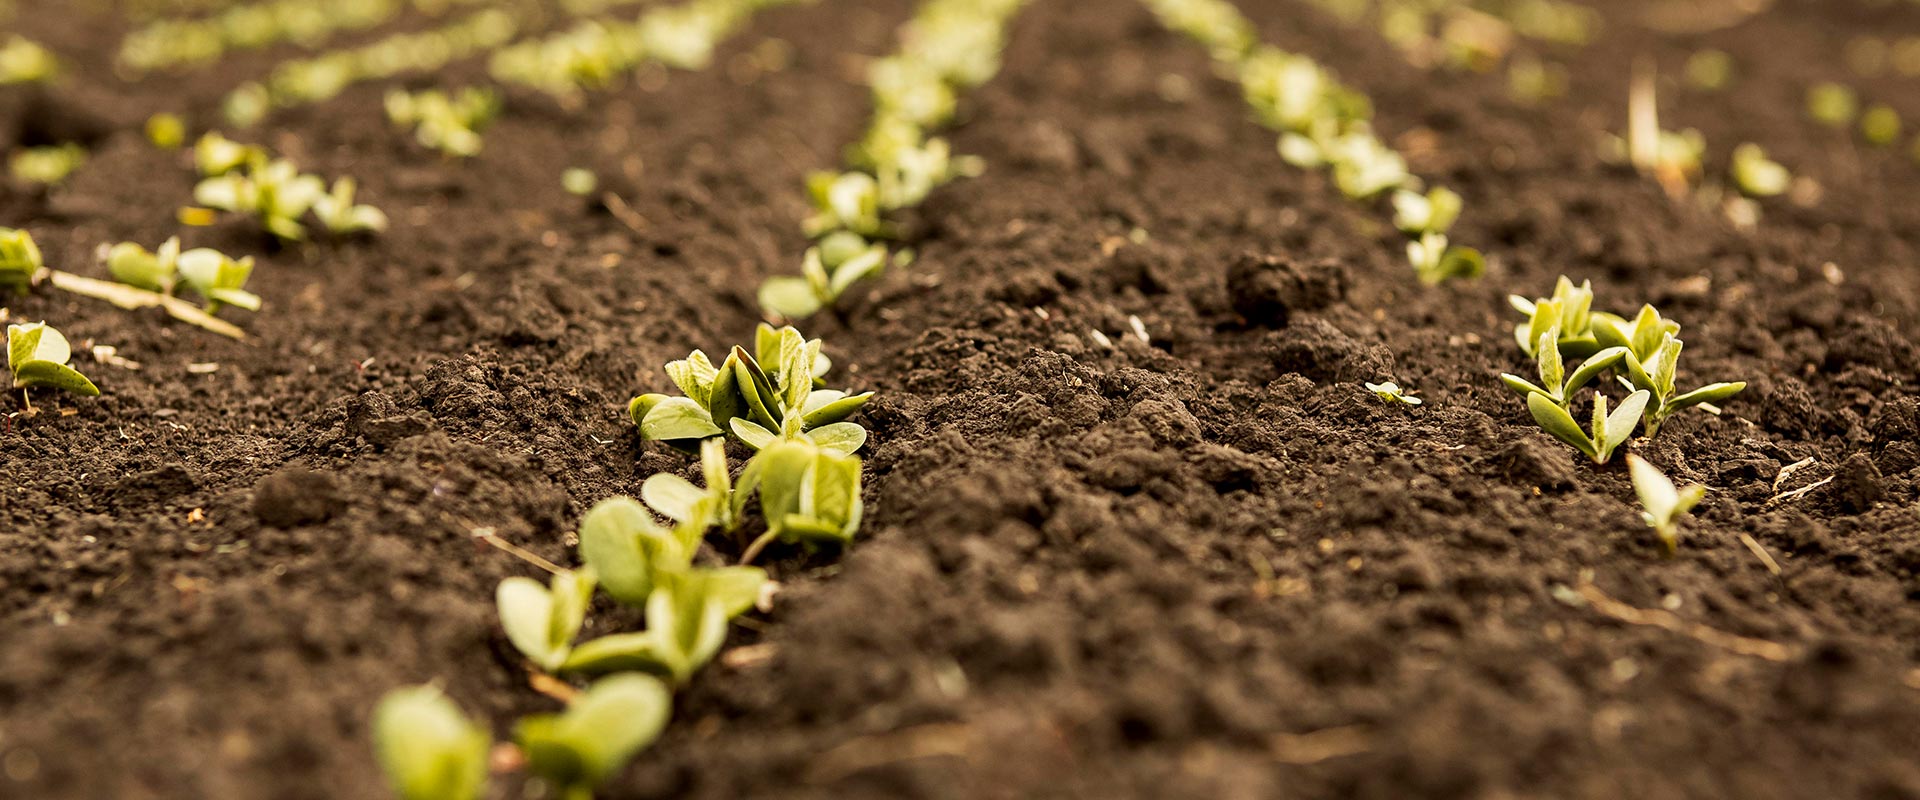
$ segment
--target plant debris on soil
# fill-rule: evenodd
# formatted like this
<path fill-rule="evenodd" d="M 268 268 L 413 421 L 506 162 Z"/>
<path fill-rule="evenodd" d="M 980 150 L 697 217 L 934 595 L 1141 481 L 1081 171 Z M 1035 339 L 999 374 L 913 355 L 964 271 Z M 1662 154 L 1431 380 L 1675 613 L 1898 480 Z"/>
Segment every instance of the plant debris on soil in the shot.
<path fill-rule="evenodd" d="M 1848 76 L 1839 53 L 1851 35 L 1920 35 L 1920 5 L 1849 0 L 1781 0 L 1735 22 L 1680 34 L 1648 30 L 1650 2 L 1602 3 L 1600 38 L 1565 55 L 1572 91 L 1536 106 L 1510 100 L 1505 73 L 1423 71 L 1310 0 L 1235 0 L 1265 41 L 1314 57 L 1374 99 L 1376 128 L 1423 174 L 1468 198 L 1455 236 L 1488 252 L 1486 277 L 1427 288 L 1412 278 L 1397 231 L 1315 174 L 1290 167 L 1204 52 L 1130 0 L 1037 0 L 1014 17 L 1002 72 L 964 97 L 951 141 L 988 166 L 900 216 L 917 258 L 809 321 L 849 389 L 869 391 L 865 529 L 841 559 L 776 545 L 758 560 L 783 586 L 771 609 L 735 628 L 721 659 L 679 692 L 666 734 L 600 793 L 611 798 L 835 797 L 1913 798 L 1920 784 L 1920 163 L 1804 120 L 1805 86 L 1842 77 L 1920 120 L 1920 78 Z M 31 230 L 52 267 L 94 275 L 101 243 L 166 240 L 258 256 L 246 342 L 55 291 L 6 298 L 10 319 L 56 323 L 103 394 L 95 401 L 43 395 L 0 438 L 0 798 L 387 798 L 367 730 L 381 694 L 432 681 L 495 732 L 556 703 L 533 689 L 494 617 L 493 586 L 528 567 L 476 535 L 489 534 L 568 565 L 580 514 L 656 472 L 695 473 L 685 454 L 641 441 L 625 409 L 634 393 L 669 391 L 660 364 L 752 337 L 758 284 L 799 264 L 807 172 L 835 166 L 871 114 L 860 63 L 893 49 L 907 0 L 835 0 L 763 10 L 701 71 L 670 71 L 564 106 L 515 87 L 477 158 L 449 162 L 388 125 L 384 92 L 485 82 L 480 61 L 274 113 L 247 136 L 323 175 L 352 175 L 393 221 L 382 237 L 273 248 L 242 220 L 182 231 L 174 218 L 195 184 L 185 156 L 149 146 L 139 125 L 157 110 L 214 118 L 225 92 L 305 50 L 292 44 L 231 55 L 216 68 L 123 81 L 110 59 L 128 23 L 92 5 L 23 0 L 9 26 L 68 60 L 60 86 L 0 86 L 0 149 L 80 140 L 93 154 L 61 188 L 0 190 L 0 225 Z M 1709 486 L 1670 560 L 1641 521 L 1624 462 L 1598 467 L 1540 431 L 1497 376 L 1532 369 L 1513 343 L 1508 293 L 1540 297 L 1560 275 L 1592 281 L 1605 310 L 1628 315 L 1647 302 L 1687 324 L 1686 381 L 1748 380 L 1720 414 L 1682 413 L 1633 449 L 1678 482 Z M 1707 46 L 1735 56 L 1741 77 L 1723 93 L 1667 87 L 1663 121 L 1703 132 L 1712 162 L 1748 140 L 1821 187 L 1817 202 L 1768 201 L 1758 226 L 1742 228 L 1599 156 L 1598 139 L 1623 129 L 1631 60 L 1646 53 L 1670 71 Z M 566 192 L 558 176 L 582 165 L 624 201 L 618 216 Z M 1387 403 L 1363 385 L 1391 380 L 1425 404 Z M 791 53 L 779 70 L 747 57 L 774 39 Z"/>

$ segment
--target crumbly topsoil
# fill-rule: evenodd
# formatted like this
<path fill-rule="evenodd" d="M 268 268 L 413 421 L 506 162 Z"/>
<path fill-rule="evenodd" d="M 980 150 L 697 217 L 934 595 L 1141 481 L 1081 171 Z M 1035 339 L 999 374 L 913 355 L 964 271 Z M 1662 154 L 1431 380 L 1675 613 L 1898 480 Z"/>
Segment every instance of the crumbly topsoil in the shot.
<path fill-rule="evenodd" d="M 1920 9 L 1840 0 L 1783 0 L 1748 22 L 1704 34 L 1653 36 L 1634 22 L 1648 4 L 1610 3 L 1601 40 L 1568 52 L 1572 95 L 1535 108 L 1507 100 L 1503 76 L 1426 74 L 1301 0 L 1244 0 L 1264 39 L 1320 58 L 1375 98 L 1380 126 L 1426 174 L 1469 198 L 1456 238 L 1493 254 L 1486 279 L 1432 290 L 1416 285 L 1380 212 L 1347 205 L 1323 179 L 1289 168 L 1203 55 L 1128 0 L 1038 0 L 1014 22 L 1004 72 L 965 99 L 955 148 L 985 157 L 988 173 L 941 190 L 907 220 L 919 259 L 804 329 L 826 340 L 839 383 L 880 392 L 867 411 L 869 527 L 846 556 L 769 553 L 785 592 L 732 634 L 748 655 L 709 668 L 680 694 L 668 734 L 604 793 L 608 797 L 1920 798 L 1920 446 L 1920 201 L 1920 168 L 1801 118 L 1804 86 L 1844 75 L 1839 52 L 1851 35 L 1920 33 Z M 396 223 L 381 239 L 273 250 L 240 223 L 183 232 L 190 244 L 263 254 L 248 344 L 54 292 L 8 300 L 13 319 L 43 320 L 140 363 L 138 372 L 80 359 L 106 393 L 95 402 L 38 396 L 42 414 L 0 428 L 0 795 L 21 798 L 384 798 L 366 735 L 371 706 L 388 688 L 432 680 L 503 735 L 514 716 L 553 706 L 531 690 L 493 622 L 492 585 L 528 568 L 470 536 L 482 526 L 557 561 L 585 508 L 687 458 L 638 441 L 622 410 L 629 395 L 667 389 L 661 363 L 750 336 L 757 281 L 798 264 L 805 172 L 836 163 L 869 114 L 857 57 L 888 52 L 908 2 L 826 0 L 760 15 L 708 72 L 650 76 L 573 112 L 518 93 L 474 162 L 445 163 L 387 128 L 377 85 L 272 118 L 257 138 L 323 175 L 351 174 Z M 1676 559 L 1660 559 L 1619 466 L 1595 469 L 1537 431 L 1496 373 L 1527 369 L 1511 340 L 1506 293 L 1544 294 L 1559 274 L 1593 280 L 1602 308 L 1628 314 L 1649 301 L 1687 325 L 1683 381 L 1750 380 L 1722 417 L 1691 411 L 1637 450 L 1679 479 L 1711 486 Z M 61 91 L 0 90 L 0 145 L 85 137 L 95 155 L 64 190 L 0 192 L 0 223 L 32 229 L 54 265 L 90 274 L 99 243 L 163 240 L 194 179 L 179 157 L 150 148 L 135 128 L 148 112 L 184 103 L 208 119 L 222 91 L 297 50 L 273 50 L 185 76 L 121 85 L 104 64 L 121 24 L 34 0 L 17 27 L 80 61 Z M 1816 206 L 1769 200 L 1759 229 L 1744 232 L 1597 158 L 1596 138 L 1623 125 L 1628 62 L 1644 51 L 1668 68 L 1706 45 L 1734 53 L 1742 80 L 1721 95 L 1663 87 L 1668 125 L 1702 130 L 1715 165 L 1748 139 L 1824 188 Z M 638 214 L 622 222 L 563 193 L 557 176 L 574 164 L 595 168 Z M 1920 120 L 1920 85 L 1888 77 L 1854 84 Z M 738 57 L 772 37 L 791 45 L 791 66 L 765 73 Z M 1359 385 L 1389 377 L 1427 401 L 1416 409 L 1382 402 Z M 471 64 L 419 85 L 481 81 Z M 594 630 L 633 621 L 609 610 Z"/>

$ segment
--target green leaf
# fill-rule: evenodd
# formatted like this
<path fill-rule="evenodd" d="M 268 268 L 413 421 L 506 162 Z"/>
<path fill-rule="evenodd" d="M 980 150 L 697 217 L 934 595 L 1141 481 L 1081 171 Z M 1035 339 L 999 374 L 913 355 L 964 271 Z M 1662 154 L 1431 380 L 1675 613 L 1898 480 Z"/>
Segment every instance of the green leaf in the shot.
<path fill-rule="evenodd" d="M 658 571 L 685 569 L 693 556 L 637 502 L 628 497 L 613 497 L 596 504 L 582 520 L 579 532 L 581 559 L 592 569 L 609 595 L 625 605 L 642 606 L 653 589 Z"/>
<path fill-rule="evenodd" d="M 813 393 L 803 411 L 803 427 L 810 429 L 842 421 L 854 414 L 870 400 L 874 393 L 870 392 L 850 396 L 841 391 L 821 390 Z"/>
<path fill-rule="evenodd" d="M 730 566 L 696 571 L 692 575 L 705 584 L 702 592 L 710 601 L 718 603 L 727 619 L 731 619 L 747 612 L 756 606 L 768 581 L 767 574 L 762 568 L 747 566 Z"/>
<path fill-rule="evenodd" d="M 99 389 L 85 376 L 68 366 L 50 361 L 34 360 L 18 366 L 14 371 L 14 388 L 43 387 L 56 388 L 84 397 L 97 397 L 100 393 Z"/>
<path fill-rule="evenodd" d="M 734 380 L 743 401 L 744 414 L 739 414 L 764 427 L 777 427 L 782 416 L 779 412 L 779 396 L 760 364 L 739 347 L 735 347 L 728 361 L 733 364 Z"/>
<path fill-rule="evenodd" d="M 1678 491 L 1674 484 L 1653 465 L 1636 455 L 1628 454 L 1627 459 L 1631 481 L 1641 505 L 1650 518 L 1660 523 L 1666 523 L 1672 520 L 1680 502 Z"/>
<path fill-rule="evenodd" d="M 1550 399 L 1555 399 L 1552 393 L 1517 376 L 1503 373 L 1499 376 L 1501 381 L 1508 387 L 1524 396 L 1537 394 L 1546 396 Z"/>
<path fill-rule="evenodd" d="M 671 679 L 675 671 L 677 659 L 652 631 L 613 634 L 586 641 L 573 648 L 564 663 L 559 666 L 558 671 L 571 674 L 599 675 L 620 672 L 640 671 Z"/>
<path fill-rule="evenodd" d="M 1551 394 L 1554 399 L 1563 401 L 1565 394 L 1563 388 L 1565 382 L 1564 363 L 1557 344 L 1560 330 L 1557 324 L 1541 335 L 1536 343 L 1535 352 L 1538 371 L 1542 384 L 1552 390 Z"/>
<path fill-rule="evenodd" d="M 648 477 L 642 484 L 642 498 L 648 507 L 669 518 L 682 523 L 696 519 L 700 504 L 707 499 L 708 493 L 680 476 L 664 473 Z"/>
<path fill-rule="evenodd" d="M 376 752 L 394 792 L 403 800 L 477 800 L 486 792 L 491 737 L 467 718 L 436 686 L 418 686 L 393 690 L 383 697 L 373 716 L 373 733 Z"/>
<path fill-rule="evenodd" d="M 732 422 L 733 433 L 746 445 L 756 450 L 762 450 L 780 439 L 779 435 L 755 423 L 742 418 L 735 418 Z"/>
<path fill-rule="evenodd" d="M 870 276 L 879 274 L 887 265 L 887 252 L 883 246 L 875 246 L 865 252 L 849 260 L 833 272 L 829 286 L 829 295 L 837 298 L 849 287 L 855 283 Z"/>
<path fill-rule="evenodd" d="M 671 711 L 671 692 L 659 679 L 636 673 L 624 673 L 599 680 L 560 714 L 530 716 L 520 722 L 516 737 L 528 758 L 529 771 L 566 791 L 591 789 L 612 775 L 657 738 L 666 725 Z"/>
<path fill-rule="evenodd" d="M 816 446 L 807 442 L 785 440 L 770 444 L 753 458 L 762 465 L 758 475 L 762 514 L 771 522 L 800 511 L 805 484 L 818 451 Z"/>
<path fill-rule="evenodd" d="M 665 367 L 668 376 L 681 390 L 684 395 L 703 407 L 710 405 L 713 387 L 717 374 L 717 370 L 703 351 L 693 350 L 686 359 L 668 363 Z"/>
<path fill-rule="evenodd" d="M 846 422 L 837 422 L 810 429 L 805 435 L 823 450 L 843 455 L 850 455 L 860 449 L 867 441 L 867 433 L 864 428 L 854 423 Z"/>
<path fill-rule="evenodd" d="M 565 652 L 556 653 L 551 644 L 551 623 L 554 616 L 553 598 L 546 587 L 531 578 L 516 576 L 504 579 L 497 588 L 496 601 L 501 622 L 509 640 L 521 653 L 543 668 L 551 669 L 564 660 Z"/>
<path fill-rule="evenodd" d="M 1568 412 L 1559 405 L 1541 394 L 1529 394 L 1527 400 L 1529 409 L 1533 417 L 1543 430 L 1591 457 L 1595 456 L 1597 452 L 1595 445 Z"/>
<path fill-rule="evenodd" d="M 775 276 L 767 279 L 758 290 L 757 300 L 761 308 L 778 316 L 793 319 L 804 319 L 818 312 L 823 306 L 823 301 L 806 278 L 793 276 Z"/>
<path fill-rule="evenodd" d="M 1597 458 L 1602 464 L 1618 446 L 1629 439 L 1642 416 L 1651 396 L 1648 391 L 1637 391 L 1621 402 L 1618 408 L 1606 418 L 1604 438 Z"/>
<path fill-rule="evenodd" d="M 714 420 L 690 398 L 680 397 L 666 397 L 653 403 L 639 425 L 642 439 L 665 441 L 700 439 L 720 435 L 724 432 L 714 424 Z"/>
<path fill-rule="evenodd" d="M 1602 372 L 1612 367 L 1629 354 L 1625 347 L 1611 347 L 1600 351 L 1589 357 L 1565 382 L 1562 389 L 1562 398 L 1571 398 L 1573 394 L 1589 383 Z"/>
<path fill-rule="evenodd" d="M 813 466 L 811 501 L 802 512 L 820 519 L 839 523 L 844 530 L 843 538 L 851 538 L 860 518 L 862 505 L 861 488 L 861 460 L 852 456 L 824 453 L 817 457 Z"/>
<path fill-rule="evenodd" d="M 1747 386 L 1746 382 L 1724 382 L 1704 386 L 1673 398 L 1666 403 L 1670 412 L 1705 403 L 1718 403 L 1743 391 Z"/>
<path fill-rule="evenodd" d="M 683 683 L 713 658 L 725 641 L 728 617 L 722 601 L 706 596 L 704 581 L 687 574 L 670 576 L 649 598 L 646 611 L 648 629 L 668 648 L 675 682 Z"/>

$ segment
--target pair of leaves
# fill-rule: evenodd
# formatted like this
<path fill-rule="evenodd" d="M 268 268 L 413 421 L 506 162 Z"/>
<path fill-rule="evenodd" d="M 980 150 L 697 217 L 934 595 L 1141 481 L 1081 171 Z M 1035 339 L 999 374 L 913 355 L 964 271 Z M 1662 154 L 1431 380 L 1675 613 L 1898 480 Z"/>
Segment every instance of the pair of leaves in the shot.
<path fill-rule="evenodd" d="M 559 669 L 570 672 L 597 674 L 638 670 L 683 683 L 716 655 L 726 639 L 728 621 L 754 607 L 767 581 L 765 571 L 752 567 L 722 567 L 658 573 L 645 602 L 646 630 L 637 632 L 612 634 L 579 644 Z"/>
<path fill-rule="evenodd" d="M 267 151 L 257 146 L 240 144 L 226 138 L 217 132 L 208 132 L 196 141 L 193 152 L 195 164 L 201 175 L 209 178 L 223 175 L 243 169 L 265 164 L 268 159 Z"/>
<path fill-rule="evenodd" d="M 1625 368 L 1624 383 L 1650 393 L 1654 399 L 1647 415 L 1648 436 L 1653 436 L 1670 415 L 1688 408 L 1718 403 L 1743 391 L 1746 386 L 1745 382 L 1725 382 L 1711 384 L 1678 394 L 1676 387 L 1677 364 L 1684 344 L 1671 333 L 1663 333 L 1659 346 L 1645 361 L 1630 351 L 1623 360 Z"/>
<path fill-rule="evenodd" d="M 682 444 L 731 432 L 754 448 L 799 432 L 819 437 L 825 445 L 852 452 L 865 442 L 865 429 L 843 421 L 866 403 L 872 393 L 855 394 L 814 388 L 832 364 L 820 351 L 820 340 L 808 340 L 792 327 L 778 329 L 762 324 L 756 332 L 755 356 L 736 346 L 718 368 L 699 350 L 686 359 L 668 364 L 665 370 L 685 395 L 679 398 L 654 393 L 638 396 L 628 406 L 643 438 Z M 773 365 L 771 373 L 761 365 Z"/>
<path fill-rule="evenodd" d="M 1602 348 L 1594 336 L 1592 307 L 1594 296 L 1589 280 L 1576 286 L 1563 275 L 1558 279 L 1552 296 L 1531 301 L 1518 295 L 1509 295 L 1509 305 L 1529 319 L 1516 326 L 1514 337 L 1520 349 L 1530 356 L 1537 356 L 1536 350 L 1541 334 L 1557 326 L 1558 334 L 1557 343 L 1563 355 L 1569 357 L 1585 357 Z"/>
<path fill-rule="evenodd" d="M 1449 279 L 1468 279 L 1478 277 L 1484 273 L 1486 265 L 1484 256 L 1474 248 L 1449 245 L 1446 236 L 1441 233 L 1428 231 L 1407 244 L 1408 257 L 1420 280 L 1426 285 L 1437 285 Z"/>
<path fill-rule="evenodd" d="M 414 686 L 391 691 L 378 703 L 373 722 L 376 754 L 388 776 L 390 785 L 401 800 L 479 800 L 487 789 L 491 735 L 468 719 L 436 686 Z"/>
<path fill-rule="evenodd" d="M 553 574 L 550 585 L 544 586 L 534 579 L 516 576 L 503 579 L 496 591 L 496 602 L 501 621 L 510 642 L 541 669 L 551 672 L 560 670 L 571 655 L 574 640 L 583 624 L 596 582 L 594 571 L 590 568 L 583 570 L 568 570 Z"/>
<path fill-rule="evenodd" d="M 348 235 L 366 232 L 381 233 L 388 227 L 388 217 L 379 209 L 369 205 L 355 203 L 357 184 L 352 177 L 341 177 L 336 180 L 328 193 L 316 199 L 313 204 L 313 214 L 331 234 Z"/>
<path fill-rule="evenodd" d="M 622 674 L 601 679 L 575 698 L 563 712 L 525 717 L 516 727 L 516 740 L 528 759 L 528 770 L 553 786 L 565 798 L 590 797 L 590 792 L 658 738 L 671 716 L 671 690 L 658 679 L 643 674 Z"/>
<path fill-rule="evenodd" d="M 1639 423 L 1651 395 L 1644 390 L 1634 392 L 1609 414 L 1607 398 L 1603 395 L 1595 395 L 1590 431 L 1582 430 L 1569 411 L 1551 400 L 1545 394 L 1533 393 L 1527 395 L 1528 407 L 1533 417 L 1543 430 L 1577 449 L 1598 464 L 1608 463 L 1617 448 L 1628 440 Z"/>
<path fill-rule="evenodd" d="M 242 169 L 221 173 L 197 183 L 194 192 L 195 202 L 202 206 L 256 216 L 265 230 L 283 240 L 303 240 L 306 235 L 305 227 L 298 221 L 328 191 L 325 182 L 317 176 L 301 174 L 292 162 L 282 159 L 269 162 L 249 161 Z"/>
<path fill-rule="evenodd" d="M 877 178 L 863 172 L 851 171 L 842 173 L 816 172 L 809 176 L 806 189 L 816 212 L 803 222 L 803 230 L 809 237 L 818 237 L 837 230 L 846 230 L 868 238 L 887 238 L 892 230 L 881 218 L 880 186 Z"/>
<path fill-rule="evenodd" d="M 210 248 L 198 248 L 182 252 L 178 237 L 167 239 L 156 251 L 148 251 L 135 243 L 122 242 L 107 250 L 106 260 L 109 271 L 121 283 L 171 296 L 178 285 L 183 283 L 206 299 L 206 312 L 215 313 L 225 304 L 256 312 L 261 304 L 261 298 L 243 289 L 255 265 L 251 255 L 236 260 Z"/>
<path fill-rule="evenodd" d="M 0 290 L 24 290 L 32 286 L 44 264 L 42 253 L 28 231 L 0 227 Z"/>
<path fill-rule="evenodd" d="M 1632 484 L 1643 509 L 1642 518 L 1655 531 L 1665 553 L 1670 556 L 1678 550 L 1678 519 L 1687 513 L 1704 498 L 1706 486 L 1696 484 L 1680 489 L 1655 467 L 1637 455 L 1627 454 L 1627 460 Z"/>
<path fill-rule="evenodd" d="M 497 94 L 491 90 L 478 87 L 469 87 L 454 95 L 438 90 L 409 93 L 402 90 L 392 90 L 385 97 L 385 110 L 390 121 L 398 127 L 413 127 L 416 139 L 423 145 L 452 157 L 470 157 L 478 154 L 483 144 L 479 133 L 499 112 L 500 102 Z"/>
<path fill-rule="evenodd" d="M 1420 236 L 1428 233 L 1445 234 L 1457 220 L 1463 208 L 1463 201 L 1459 194 L 1444 187 L 1436 187 L 1425 194 L 1407 190 L 1396 191 L 1392 197 L 1392 204 L 1395 210 L 1395 225 L 1400 231 L 1411 236 Z"/>
<path fill-rule="evenodd" d="M 69 366 L 71 349 L 67 339 L 57 330 L 42 323 L 10 324 L 7 329 L 8 367 L 13 377 L 12 386 L 16 388 L 49 387 L 88 397 L 99 396 L 99 390 L 89 379 Z"/>
<path fill-rule="evenodd" d="M 824 237 L 819 244 L 805 251 L 801 276 L 775 276 L 768 279 L 759 289 L 758 300 L 763 309 L 783 317 L 794 319 L 805 318 L 835 303 L 844 292 L 857 282 L 880 274 L 890 263 L 885 245 L 869 242 L 852 231 L 837 231 Z M 904 262 L 904 258 L 895 258 L 893 262 Z"/>
<path fill-rule="evenodd" d="M 1535 384 L 1512 374 L 1503 374 L 1499 377 L 1507 386 L 1525 396 L 1540 395 L 1563 408 L 1569 407 L 1575 393 L 1607 370 L 1614 367 L 1630 354 L 1627 347 L 1611 347 L 1594 353 L 1570 374 L 1566 372 L 1562 355 L 1555 343 L 1560 339 L 1557 324 L 1541 334 L 1534 349 L 1540 384 Z"/>

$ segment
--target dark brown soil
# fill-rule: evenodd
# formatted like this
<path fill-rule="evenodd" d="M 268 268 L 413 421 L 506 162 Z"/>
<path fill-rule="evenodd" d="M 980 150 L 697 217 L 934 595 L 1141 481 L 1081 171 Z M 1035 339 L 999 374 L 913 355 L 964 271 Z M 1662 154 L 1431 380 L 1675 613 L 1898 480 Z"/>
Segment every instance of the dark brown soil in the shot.
<path fill-rule="evenodd" d="M 1609 4 L 1602 40 L 1568 52 L 1573 94 L 1536 109 L 1507 100 L 1502 76 L 1424 74 L 1302 0 L 1241 0 L 1266 40 L 1319 57 L 1376 99 L 1382 131 L 1415 153 L 1414 168 L 1469 198 L 1458 236 L 1495 256 L 1485 280 L 1433 290 L 1416 285 L 1380 212 L 1348 206 L 1323 180 L 1291 169 L 1195 46 L 1163 32 L 1132 0 L 1039 0 L 1017 19 L 1002 75 L 967 98 L 956 149 L 985 157 L 989 173 L 940 191 L 910 219 L 920 259 L 805 330 L 825 338 L 845 382 L 871 390 L 867 531 L 840 561 L 774 550 L 779 603 L 734 632 L 759 657 L 713 666 L 681 694 L 668 735 L 604 793 L 607 797 L 1920 798 L 1920 389 L 1920 168 L 1801 118 L 1805 85 L 1846 75 L 1838 54 L 1853 34 L 1920 34 L 1920 7 L 1837 0 L 1786 0 L 1735 27 L 1687 37 L 1655 36 L 1633 22 L 1642 4 Z M 515 715 L 553 706 L 528 688 L 494 622 L 490 588 L 525 565 L 472 539 L 482 526 L 558 561 L 584 509 L 686 459 L 638 441 L 622 410 L 631 393 L 666 389 L 662 362 L 749 336 L 758 279 L 797 265 L 805 172 L 834 163 L 869 113 L 855 57 L 890 51 L 906 0 L 826 0 L 759 16 L 713 68 L 606 93 L 573 113 L 518 93 L 473 163 L 446 163 L 406 142 L 380 116 L 381 85 L 272 118 L 258 138 L 324 175 L 352 174 L 396 222 L 381 239 L 271 251 L 241 224 L 185 232 L 189 243 L 264 254 L 253 287 L 268 300 L 246 345 L 55 292 L 8 300 L 13 319 L 48 319 L 78 343 L 113 344 L 142 370 L 81 362 L 106 393 L 94 402 L 44 396 L 0 435 L 0 796 L 12 798 L 383 798 L 366 719 L 383 691 L 433 679 L 503 735 Z M 1638 450 L 1679 478 L 1712 486 L 1676 559 L 1659 559 L 1621 468 L 1594 469 L 1537 431 L 1495 375 L 1526 368 L 1509 338 L 1508 291 L 1538 296 L 1561 274 L 1592 279 L 1607 310 L 1653 302 L 1688 326 L 1684 381 L 1751 380 L 1723 417 L 1690 412 Z M 295 51 L 272 51 L 185 76 L 122 85 L 105 66 L 120 24 L 33 0 L 16 26 L 81 63 L 57 93 L 0 89 L 0 144 L 84 135 L 95 159 L 53 195 L 0 191 L 0 224 L 32 229 L 55 266 L 91 274 L 99 243 L 164 239 L 193 182 L 181 158 L 152 150 L 134 127 L 148 112 L 184 103 L 207 118 L 223 90 Z M 1724 95 L 1665 88 L 1667 124 L 1702 130 L 1715 165 L 1749 139 L 1825 189 L 1817 206 L 1770 200 L 1760 229 L 1746 233 L 1597 158 L 1596 138 L 1623 125 L 1628 62 L 1650 52 L 1670 71 L 1704 45 L 1739 57 L 1743 81 Z M 594 166 L 646 221 L 637 231 L 561 192 L 559 172 Z M 732 62 L 770 36 L 792 44 L 792 66 L 760 74 Z M 1920 80 L 1850 81 L 1920 120 Z M 1587 580 L 1606 597 L 1686 625 L 1629 625 L 1577 593 Z M 1423 407 L 1386 405 L 1359 385 L 1389 377 L 1420 393 Z M 482 80 L 471 64 L 419 85 Z M 1831 484 L 1785 501 L 1775 495 L 1832 476 Z M 1779 561 L 1774 577 L 1740 535 Z"/>

